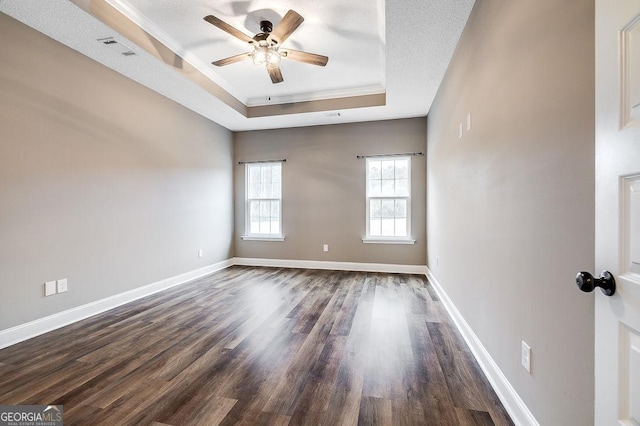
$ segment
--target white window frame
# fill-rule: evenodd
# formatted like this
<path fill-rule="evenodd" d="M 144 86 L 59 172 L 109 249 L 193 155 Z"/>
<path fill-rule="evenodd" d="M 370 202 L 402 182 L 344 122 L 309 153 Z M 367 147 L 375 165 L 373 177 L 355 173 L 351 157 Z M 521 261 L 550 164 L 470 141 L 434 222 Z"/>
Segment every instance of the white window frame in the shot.
<path fill-rule="evenodd" d="M 363 243 L 386 244 L 415 244 L 415 240 L 411 238 L 411 196 L 412 192 L 411 179 L 411 156 L 375 156 L 373 157 L 367 157 L 365 162 L 366 190 L 366 236 L 362 239 Z M 369 165 L 370 161 L 394 161 L 396 160 L 407 160 L 408 168 L 408 188 L 409 192 L 408 196 L 387 196 L 379 195 L 374 196 L 370 195 L 370 188 Z M 370 232 L 370 205 L 372 199 L 397 199 L 406 200 L 406 236 L 372 236 Z"/>
<path fill-rule="evenodd" d="M 272 162 L 265 162 L 245 163 L 245 233 L 240 237 L 244 240 L 261 241 L 284 241 L 285 239 L 283 232 L 282 213 L 282 161 L 274 161 Z M 280 192 L 280 198 L 266 198 L 262 197 L 254 198 L 249 198 L 250 192 L 250 169 L 253 167 L 260 167 L 269 166 L 271 167 L 279 165 L 281 169 Z M 279 204 L 279 233 L 255 233 L 251 232 L 251 215 L 250 206 L 252 201 L 268 201 L 272 202 L 277 201 Z"/>

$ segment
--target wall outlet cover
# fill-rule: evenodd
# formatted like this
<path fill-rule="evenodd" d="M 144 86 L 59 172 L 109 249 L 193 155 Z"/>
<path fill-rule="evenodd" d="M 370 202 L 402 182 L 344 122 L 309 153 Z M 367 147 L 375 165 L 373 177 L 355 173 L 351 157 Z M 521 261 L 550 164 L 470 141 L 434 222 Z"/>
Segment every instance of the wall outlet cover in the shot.
<path fill-rule="evenodd" d="M 67 285 L 67 279 L 65 278 L 66 279 L 57 280 L 57 293 L 61 293 L 66 292 L 68 288 Z"/>

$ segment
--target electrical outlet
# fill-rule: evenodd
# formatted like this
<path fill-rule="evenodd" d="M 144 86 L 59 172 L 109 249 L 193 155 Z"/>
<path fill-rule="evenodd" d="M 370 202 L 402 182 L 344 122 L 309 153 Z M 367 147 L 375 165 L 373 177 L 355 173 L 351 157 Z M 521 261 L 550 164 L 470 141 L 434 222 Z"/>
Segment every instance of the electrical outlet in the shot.
<path fill-rule="evenodd" d="M 531 373 L 531 349 L 529 345 L 524 341 L 522 341 L 521 352 L 521 362 L 523 367 L 530 373 Z"/>
<path fill-rule="evenodd" d="M 198 252 L 198 258 L 202 258 L 203 256 L 203 249 L 199 249 Z"/>
<path fill-rule="evenodd" d="M 323 250 L 324 252 L 328 252 L 329 250 L 329 246 L 328 244 L 324 244 L 323 246 Z"/>
<path fill-rule="evenodd" d="M 62 293 L 67 291 L 67 279 L 65 278 L 66 279 L 57 280 L 57 293 Z"/>
<path fill-rule="evenodd" d="M 56 281 L 50 281 L 44 283 L 44 295 L 46 296 L 50 296 L 56 294 Z"/>
<path fill-rule="evenodd" d="M 471 130 L 471 113 L 468 113 L 467 116 L 466 130 L 469 131 Z"/>

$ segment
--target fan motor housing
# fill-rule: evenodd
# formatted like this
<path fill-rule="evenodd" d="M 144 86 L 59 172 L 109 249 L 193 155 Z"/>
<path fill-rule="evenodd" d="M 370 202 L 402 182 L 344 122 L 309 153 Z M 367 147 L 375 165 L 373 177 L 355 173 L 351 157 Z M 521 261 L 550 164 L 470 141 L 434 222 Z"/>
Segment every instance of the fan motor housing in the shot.
<path fill-rule="evenodd" d="M 263 20 L 261 21 L 260 22 L 260 30 L 264 33 L 271 33 L 273 29 L 273 26 L 271 22 L 267 20 Z"/>

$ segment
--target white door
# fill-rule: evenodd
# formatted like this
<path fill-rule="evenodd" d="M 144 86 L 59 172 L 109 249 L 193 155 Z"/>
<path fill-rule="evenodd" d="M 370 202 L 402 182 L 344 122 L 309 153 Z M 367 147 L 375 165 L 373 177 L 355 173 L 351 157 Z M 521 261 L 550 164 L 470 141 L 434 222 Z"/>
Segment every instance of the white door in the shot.
<path fill-rule="evenodd" d="M 595 291 L 595 425 L 640 425 L 640 0 L 596 0 L 596 243 L 596 271 L 609 270 L 614 276 L 617 286 L 615 294 L 609 297 L 599 291 Z"/>

